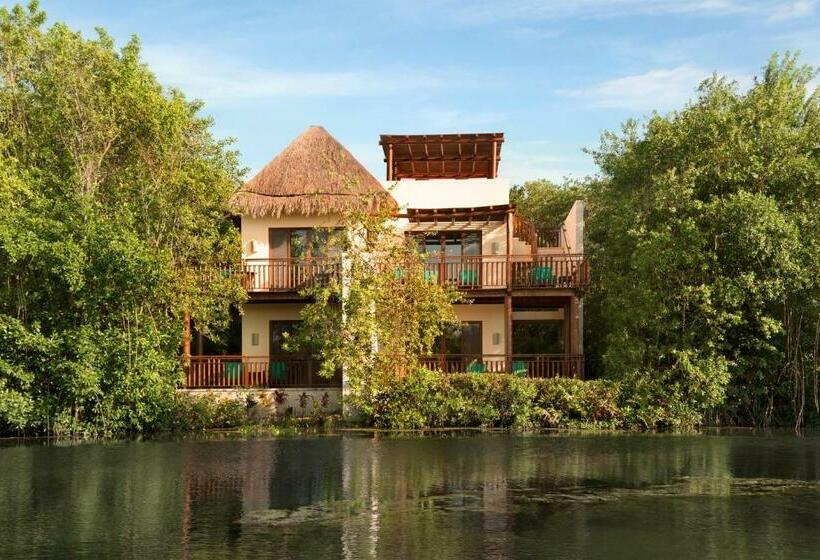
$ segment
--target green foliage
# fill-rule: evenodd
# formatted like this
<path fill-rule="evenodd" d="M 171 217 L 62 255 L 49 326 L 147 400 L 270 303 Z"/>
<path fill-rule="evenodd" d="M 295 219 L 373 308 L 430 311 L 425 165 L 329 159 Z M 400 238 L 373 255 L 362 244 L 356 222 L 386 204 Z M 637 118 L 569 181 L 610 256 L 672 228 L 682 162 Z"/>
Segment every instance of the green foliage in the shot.
<path fill-rule="evenodd" d="M 546 179 L 527 181 L 520 185 L 515 185 L 510 191 L 510 202 L 516 206 L 518 212 L 528 218 L 535 224 L 547 229 L 556 229 L 560 227 L 576 200 L 582 200 L 587 198 L 592 182 L 588 181 L 566 180 L 561 186 Z"/>
<path fill-rule="evenodd" d="M 428 355 L 447 324 L 458 323 L 452 304 L 462 300 L 455 287 L 431 282 L 425 274 L 424 256 L 419 253 L 412 239 L 399 234 L 389 214 L 385 212 L 375 214 L 353 213 L 343 218 L 341 228 L 329 237 L 329 252 L 343 255 L 341 276 L 304 293 L 313 300 L 301 309 L 302 324 L 290 345 L 312 351 L 322 362 L 322 375 L 329 377 L 343 368 L 350 391 L 358 396 L 371 392 L 373 384 L 386 381 L 403 372 L 417 370 L 419 357 Z"/>
<path fill-rule="evenodd" d="M 161 427 L 164 431 L 170 431 L 183 433 L 218 428 L 234 428 L 243 427 L 248 424 L 247 403 L 243 398 L 220 398 L 216 395 L 212 394 L 193 396 L 183 393 L 174 395 L 174 401 L 168 409 L 168 415 L 164 418 Z"/>
<path fill-rule="evenodd" d="M 226 324 L 230 304 L 243 299 L 238 280 L 213 273 L 222 265 L 239 259 L 238 236 L 228 218 L 227 201 L 242 177 L 233 152 L 210 135 L 210 120 L 199 115 L 201 103 L 187 101 L 180 92 L 164 90 L 139 58 L 139 44 L 135 38 L 118 51 L 103 30 L 90 40 L 60 24 L 44 28 L 45 15 L 34 2 L 28 7 L 0 8 L 0 278 L 0 431 L 106 434 L 151 429 L 162 419 L 181 373 L 178 357 L 184 311 L 189 309 L 201 330 L 207 333 Z"/>
<path fill-rule="evenodd" d="M 632 385 L 608 380 L 546 379 L 521 378 L 507 374 L 446 374 L 420 369 L 404 377 L 393 379 L 376 387 L 368 395 L 357 402 L 365 422 L 378 428 L 411 429 L 446 427 L 530 428 L 667 429 L 692 429 L 700 420 L 684 400 L 653 393 L 636 395 Z"/>
<path fill-rule="evenodd" d="M 736 84 L 715 76 L 701 83 L 699 98 L 678 112 L 654 116 L 642 127 L 633 121 L 626 122 L 620 134 L 606 133 L 593 155 L 603 175 L 587 188 L 587 251 L 591 257 L 592 286 L 586 302 L 587 353 L 594 368 L 634 386 L 635 393 L 630 408 L 646 424 L 657 424 L 656 405 L 668 410 L 665 402 L 677 402 L 681 423 L 689 423 L 718 408 L 723 421 L 762 424 L 804 421 L 804 411 L 817 393 L 818 359 L 817 339 L 820 328 L 820 158 L 816 147 L 820 132 L 820 96 L 806 89 L 815 72 L 789 55 L 773 58 L 748 92 L 740 92 Z M 819 411 L 816 396 L 812 408 Z"/>

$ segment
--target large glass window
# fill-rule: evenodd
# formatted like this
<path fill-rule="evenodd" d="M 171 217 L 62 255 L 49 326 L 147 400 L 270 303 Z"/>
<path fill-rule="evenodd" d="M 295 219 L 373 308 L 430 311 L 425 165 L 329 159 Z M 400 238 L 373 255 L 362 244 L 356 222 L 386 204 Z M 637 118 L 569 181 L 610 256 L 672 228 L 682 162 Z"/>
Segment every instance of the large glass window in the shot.
<path fill-rule="evenodd" d="M 445 331 L 439 342 L 438 347 L 439 352 L 445 354 L 468 355 L 476 355 L 480 356 L 482 352 L 482 323 L 479 321 L 471 321 L 469 322 L 463 322 L 459 325 L 449 326 Z"/>
<path fill-rule="evenodd" d="M 271 228 L 269 234 L 271 258 L 282 258 L 289 257 L 293 259 L 302 260 L 310 258 L 319 258 L 333 256 L 337 253 L 335 249 L 331 251 L 329 245 L 331 233 L 335 230 L 328 228 L 315 229 L 305 228 Z"/>
<path fill-rule="evenodd" d="M 563 321 L 559 320 L 513 320 L 513 354 L 564 354 L 564 336 Z"/>

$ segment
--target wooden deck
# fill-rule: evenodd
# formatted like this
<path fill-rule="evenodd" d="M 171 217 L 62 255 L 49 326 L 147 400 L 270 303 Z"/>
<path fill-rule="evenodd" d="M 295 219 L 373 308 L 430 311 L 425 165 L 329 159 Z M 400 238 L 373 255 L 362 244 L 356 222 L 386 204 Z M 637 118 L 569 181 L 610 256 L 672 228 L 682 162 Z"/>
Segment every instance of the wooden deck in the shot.
<path fill-rule="evenodd" d="M 248 388 L 286 388 L 290 387 L 311 388 L 341 387 L 342 380 L 340 373 L 329 379 L 318 376 L 318 363 L 310 358 L 283 356 L 192 356 L 186 372 L 186 388 L 195 389 Z M 539 354 L 501 355 L 464 355 L 442 354 L 422 358 L 421 363 L 427 368 L 445 373 L 511 373 L 519 377 L 542 378 L 567 377 L 583 379 L 584 369 L 583 355 Z"/>
<path fill-rule="evenodd" d="M 489 290 L 522 289 L 547 290 L 570 290 L 585 291 L 589 282 L 589 268 L 585 255 L 516 255 L 508 257 L 503 255 L 477 255 L 475 256 L 447 257 L 426 262 L 424 276 L 432 283 L 449 284 L 467 292 L 477 292 Z M 251 296 L 260 293 L 296 293 L 334 279 L 339 279 L 341 272 L 341 264 L 339 259 L 303 259 L 280 258 L 276 259 L 245 259 L 240 270 L 227 269 L 227 273 L 240 273 L 245 288 Z M 401 268 L 394 271 L 400 279 Z"/>

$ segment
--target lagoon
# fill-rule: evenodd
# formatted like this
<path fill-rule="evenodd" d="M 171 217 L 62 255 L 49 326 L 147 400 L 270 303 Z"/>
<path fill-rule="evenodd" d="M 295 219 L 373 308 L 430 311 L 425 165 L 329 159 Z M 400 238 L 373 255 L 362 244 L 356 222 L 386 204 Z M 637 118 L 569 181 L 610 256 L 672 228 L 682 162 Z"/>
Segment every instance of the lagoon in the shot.
<path fill-rule="evenodd" d="M 0 444 L 0 558 L 34 558 L 351 558 L 566 558 L 611 559 L 642 558 L 820 558 L 820 436 L 739 433 L 686 435 L 446 433 L 432 436 L 347 433 L 328 436 L 269 439 L 222 436 L 188 440 L 74 444 L 41 441 Z"/>

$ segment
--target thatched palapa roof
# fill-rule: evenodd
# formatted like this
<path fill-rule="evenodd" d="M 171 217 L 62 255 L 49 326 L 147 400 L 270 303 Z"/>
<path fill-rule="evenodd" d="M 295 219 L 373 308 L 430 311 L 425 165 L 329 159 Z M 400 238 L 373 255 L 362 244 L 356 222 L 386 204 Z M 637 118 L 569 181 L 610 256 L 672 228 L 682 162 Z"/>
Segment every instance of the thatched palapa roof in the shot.
<path fill-rule="evenodd" d="M 380 208 L 397 208 L 396 202 L 373 175 L 354 158 L 352 154 L 321 126 L 310 126 L 232 196 L 231 204 L 237 212 L 254 216 L 307 215 L 320 215 L 344 213 L 357 210 L 374 211 Z"/>

